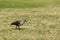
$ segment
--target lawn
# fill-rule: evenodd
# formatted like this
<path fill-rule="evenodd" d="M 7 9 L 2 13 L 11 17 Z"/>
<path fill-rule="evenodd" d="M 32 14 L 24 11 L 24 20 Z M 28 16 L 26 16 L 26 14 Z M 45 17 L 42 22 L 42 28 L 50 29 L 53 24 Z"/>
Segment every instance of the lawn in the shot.
<path fill-rule="evenodd" d="M 26 8 L 22 9 L 21 7 L 21 9 L 15 8 L 1 8 L 0 11 L 0 40 L 59 40 L 60 38 L 59 39 L 60 35 L 60 31 L 59 33 L 60 29 L 60 7 L 47 7 L 45 8 Z M 10 23 L 16 20 L 20 20 L 21 19 L 26 19 L 27 21 L 27 23 L 21 26 L 21 30 L 17 30 L 16 31 L 15 26 L 11 26 Z"/>
<path fill-rule="evenodd" d="M 38 7 L 42 6 L 41 7 L 45 6 L 45 3 L 39 2 L 37 0 L 37 2 L 34 0 L 4 0 L 6 1 L 2 0 L 0 2 L 0 8 L 27 8 L 28 7 L 29 8 Z"/>
<path fill-rule="evenodd" d="M 60 4 L 60 1 L 58 0 L 0 0 L 0 8 L 32 8 L 41 7 L 45 7 L 50 5 L 54 5 L 57 6 L 55 5 Z"/>
<path fill-rule="evenodd" d="M 60 40 L 60 4 L 59 6 L 60 2 L 59 0 L 48 0 L 50 1 L 46 0 L 0 0 L 0 40 Z M 11 23 L 12 22 L 18 20 L 20 20 L 23 19 L 21 20 L 26 19 L 27 20 L 27 24 L 26 22 L 24 25 L 22 25 L 20 30 L 15 29 L 15 26 L 10 25 Z"/>

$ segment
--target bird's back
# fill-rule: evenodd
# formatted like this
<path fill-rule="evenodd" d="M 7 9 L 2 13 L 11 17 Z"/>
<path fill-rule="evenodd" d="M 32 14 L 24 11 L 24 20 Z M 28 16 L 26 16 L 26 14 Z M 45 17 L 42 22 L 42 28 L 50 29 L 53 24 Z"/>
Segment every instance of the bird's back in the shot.
<path fill-rule="evenodd" d="M 22 25 L 26 22 L 23 20 L 17 20 L 19 21 L 15 21 L 10 24 L 12 25 Z"/>

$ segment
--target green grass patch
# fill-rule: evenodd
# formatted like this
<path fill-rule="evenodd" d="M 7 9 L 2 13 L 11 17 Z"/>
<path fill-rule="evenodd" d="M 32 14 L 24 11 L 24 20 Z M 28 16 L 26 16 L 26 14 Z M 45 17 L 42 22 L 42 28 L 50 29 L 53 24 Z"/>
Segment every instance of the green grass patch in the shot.
<path fill-rule="evenodd" d="M 4 0 L 6 1 L 2 0 L 0 2 L 0 8 L 29 8 L 38 7 L 42 7 L 46 6 L 46 3 L 38 2 L 37 0 L 37 2 L 33 0 Z"/>
<path fill-rule="evenodd" d="M 50 1 L 46 0 L 0 0 L 0 8 L 33 8 L 42 7 L 46 7 L 50 5 L 56 5 L 60 4 L 60 1 L 58 0 L 48 0 Z"/>

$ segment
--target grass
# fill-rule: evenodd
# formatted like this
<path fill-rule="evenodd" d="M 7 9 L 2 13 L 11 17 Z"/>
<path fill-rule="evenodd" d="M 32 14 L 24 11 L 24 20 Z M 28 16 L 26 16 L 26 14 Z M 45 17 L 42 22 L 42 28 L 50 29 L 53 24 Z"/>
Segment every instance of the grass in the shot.
<path fill-rule="evenodd" d="M 41 7 L 45 7 L 50 5 L 54 5 L 57 6 L 55 5 L 60 4 L 60 1 L 58 0 L 48 0 L 50 1 L 46 0 L 0 0 L 0 8 L 34 8 Z"/>
<path fill-rule="evenodd" d="M 0 40 L 59 40 L 60 38 L 59 39 L 60 35 L 59 37 L 60 33 L 59 30 L 60 32 L 60 17 L 59 19 L 60 15 L 60 8 L 59 10 L 60 7 L 46 7 L 44 8 L 23 8 L 25 9 L 19 8 L 21 9 L 17 8 L 1 8 L 0 11 Z M 21 30 L 17 30 L 16 31 L 15 26 L 11 26 L 10 23 L 16 20 L 20 20 L 21 19 L 26 19 L 27 21 L 27 23 L 21 26 Z"/>
<path fill-rule="evenodd" d="M 32 7 L 30 8 L 37 7 L 41 6 L 41 7 L 45 6 L 45 3 L 40 3 L 33 0 L 12 0 L 8 1 L 10 0 L 4 0 L 6 1 L 2 0 L 1 2 L 0 0 L 0 8 L 27 8 L 28 6 L 28 8 Z"/>
<path fill-rule="evenodd" d="M 48 0 L 50 1 L 46 0 L 0 0 L 0 40 L 60 40 L 60 8 L 59 5 L 60 7 L 59 3 L 60 5 L 60 1 L 58 0 Z M 20 20 L 21 19 L 26 19 L 27 21 L 27 23 L 21 26 L 21 30 L 17 30 L 16 31 L 15 26 L 11 26 L 11 24 L 10 26 L 11 22 L 18 20 Z M 58 6 L 56 6 L 57 4 Z"/>

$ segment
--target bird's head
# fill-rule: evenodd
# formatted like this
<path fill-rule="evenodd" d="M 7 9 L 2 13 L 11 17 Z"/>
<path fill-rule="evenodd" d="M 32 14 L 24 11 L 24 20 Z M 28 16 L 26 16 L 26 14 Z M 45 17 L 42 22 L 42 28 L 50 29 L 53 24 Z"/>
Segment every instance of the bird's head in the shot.
<path fill-rule="evenodd" d="M 24 20 L 24 22 L 27 22 L 27 20 Z"/>

